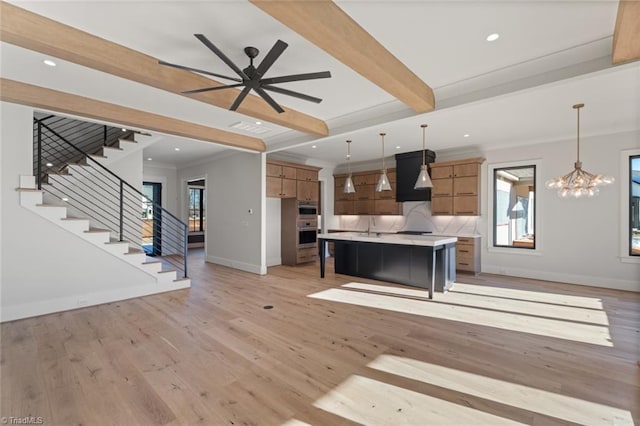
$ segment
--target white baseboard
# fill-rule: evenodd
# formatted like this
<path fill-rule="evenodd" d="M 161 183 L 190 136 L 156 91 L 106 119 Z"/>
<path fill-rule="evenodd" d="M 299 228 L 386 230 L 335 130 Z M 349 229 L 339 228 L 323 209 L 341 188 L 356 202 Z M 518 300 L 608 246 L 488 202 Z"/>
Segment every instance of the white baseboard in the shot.
<path fill-rule="evenodd" d="M 640 292 L 640 282 L 633 280 L 624 280 L 606 277 L 601 277 L 587 276 L 575 274 L 568 274 L 549 271 L 533 270 L 518 268 L 506 267 L 503 265 L 486 265 L 482 264 L 482 272 L 494 274 L 511 276 L 534 279 L 582 285 L 628 291 Z"/>
<path fill-rule="evenodd" d="M 180 281 L 164 284 L 160 284 L 154 283 L 106 291 L 47 300 L 11 306 L 3 306 L 0 315 L 0 322 L 10 321 L 37 316 L 93 306 L 113 302 L 171 291 L 190 288 L 190 281 Z"/>
<path fill-rule="evenodd" d="M 206 261 L 212 263 L 221 265 L 260 275 L 266 275 L 266 266 L 256 265 L 230 259 L 223 258 L 215 256 L 206 256 Z"/>

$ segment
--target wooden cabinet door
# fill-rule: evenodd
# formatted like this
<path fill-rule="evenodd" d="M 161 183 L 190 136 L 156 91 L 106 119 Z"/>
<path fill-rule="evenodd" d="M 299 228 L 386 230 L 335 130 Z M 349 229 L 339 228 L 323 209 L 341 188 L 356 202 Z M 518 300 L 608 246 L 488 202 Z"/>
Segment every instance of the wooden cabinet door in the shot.
<path fill-rule="evenodd" d="M 480 164 L 476 163 L 468 163 L 466 164 L 458 164 L 454 165 L 454 169 L 453 171 L 454 177 L 458 177 L 479 176 L 480 174 Z"/>
<path fill-rule="evenodd" d="M 374 214 L 373 202 L 375 202 L 372 200 L 356 200 L 354 203 L 354 214 L 359 215 L 370 215 Z"/>
<path fill-rule="evenodd" d="M 453 195 L 456 196 L 478 195 L 478 191 L 479 187 L 478 183 L 478 177 L 474 176 L 469 177 L 458 177 L 454 178 L 453 183 Z"/>
<path fill-rule="evenodd" d="M 316 171 L 304 169 L 297 169 L 297 180 L 308 181 L 318 181 L 318 172 Z"/>
<path fill-rule="evenodd" d="M 453 197 L 432 197 L 431 201 L 431 205 L 432 215 L 453 215 Z"/>
<path fill-rule="evenodd" d="M 343 192 L 344 188 L 343 186 L 336 186 L 334 189 L 334 200 L 337 201 L 350 201 L 354 200 L 354 193 L 345 193 Z"/>
<path fill-rule="evenodd" d="M 296 190 L 296 181 L 291 179 L 282 179 L 282 198 L 296 198 L 297 193 Z"/>
<path fill-rule="evenodd" d="M 396 193 L 396 186 L 392 184 L 392 190 L 390 191 L 384 191 L 376 192 L 374 186 L 374 197 L 372 197 L 376 200 L 394 200 L 395 203 Z"/>
<path fill-rule="evenodd" d="M 297 180 L 297 199 L 305 201 L 318 201 L 318 182 L 310 181 L 303 181 Z"/>
<path fill-rule="evenodd" d="M 432 179 L 433 186 L 431 190 L 431 194 L 432 198 L 442 196 L 453 196 L 453 179 L 449 178 L 440 178 L 438 179 Z"/>
<path fill-rule="evenodd" d="M 271 177 L 282 177 L 282 166 L 274 164 L 268 163 L 266 165 L 266 176 Z"/>
<path fill-rule="evenodd" d="M 293 167 L 283 166 L 282 167 L 282 177 L 288 179 L 293 179 L 293 180 L 297 179 L 297 169 Z"/>
<path fill-rule="evenodd" d="M 353 201 L 335 201 L 334 204 L 334 215 L 351 215 L 355 214 L 355 210 L 354 203 Z"/>
<path fill-rule="evenodd" d="M 282 193 L 282 179 L 279 177 L 275 177 L 267 176 L 266 181 L 266 196 L 274 198 L 280 198 Z"/>
<path fill-rule="evenodd" d="M 402 214 L 402 204 L 395 202 L 395 199 L 378 199 L 374 201 L 374 214 L 379 215 L 397 215 Z"/>
<path fill-rule="evenodd" d="M 358 186 L 367 185 L 374 185 L 374 187 L 377 182 L 378 176 L 378 174 L 372 173 L 367 173 L 369 174 L 357 175 L 353 175 L 354 185 L 356 185 L 356 191 Z"/>
<path fill-rule="evenodd" d="M 430 175 L 431 179 L 438 179 L 453 178 L 453 166 L 446 166 L 438 167 L 436 162 L 430 165 Z"/>
<path fill-rule="evenodd" d="M 478 215 L 479 205 L 479 200 L 477 196 L 458 196 L 453 198 L 453 214 L 458 215 Z"/>
<path fill-rule="evenodd" d="M 368 185 L 356 185 L 356 191 L 354 194 L 354 200 L 374 200 L 375 189 L 375 185 L 366 184 Z"/>

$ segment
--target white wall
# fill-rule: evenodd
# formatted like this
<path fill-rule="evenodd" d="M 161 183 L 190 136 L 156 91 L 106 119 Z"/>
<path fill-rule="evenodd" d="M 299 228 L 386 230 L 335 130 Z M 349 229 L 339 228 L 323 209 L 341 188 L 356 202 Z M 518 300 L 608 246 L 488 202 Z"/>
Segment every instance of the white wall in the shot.
<path fill-rule="evenodd" d="M 623 263 L 619 256 L 620 228 L 628 225 L 620 223 L 621 209 L 628 207 L 628 200 L 622 198 L 619 186 L 629 184 L 621 181 L 620 151 L 640 147 L 640 132 L 629 132 L 581 139 L 581 159 L 585 170 L 594 173 L 613 175 L 616 179 L 615 184 L 603 188 L 598 197 L 581 199 L 560 199 L 555 192 L 544 187 L 544 181 L 567 173 L 573 169 L 576 145 L 575 139 L 521 147 L 488 151 L 483 154 L 487 160 L 483 166 L 482 205 L 483 223 L 478 227 L 483 238 L 482 271 L 486 272 L 627 290 L 640 291 L 640 263 Z M 537 185 L 536 251 L 511 249 L 501 249 L 490 247 L 491 220 L 488 216 L 490 204 L 488 171 L 491 165 L 536 159 L 539 163 Z"/>
<path fill-rule="evenodd" d="M 20 206 L 19 195 L 16 189 L 19 185 L 19 175 L 32 175 L 32 129 L 33 109 L 9 103 L 1 103 L 0 164 L 0 197 L 2 201 L 0 219 L 1 246 L 0 255 L 1 320 L 5 321 L 31 316 L 154 293 L 157 287 L 156 280 L 147 274 Z"/>
<path fill-rule="evenodd" d="M 266 263 L 262 255 L 262 220 L 263 208 L 262 197 L 265 179 L 265 172 L 260 154 L 240 152 L 234 152 L 206 163 L 178 169 L 179 188 L 187 180 L 196 177 L 206 177 L 206 190 L 207 226 L 205 234 L 206 261 L 260 274 L 266 274 Z"/>
<path fill-rule="evenodd" d="M 266 266 L 272 266 L 281 265 L 281 199 L 277 198 L 266 198 L 266 223 L 267 225 L 265 231 L 266 245 Z"/>

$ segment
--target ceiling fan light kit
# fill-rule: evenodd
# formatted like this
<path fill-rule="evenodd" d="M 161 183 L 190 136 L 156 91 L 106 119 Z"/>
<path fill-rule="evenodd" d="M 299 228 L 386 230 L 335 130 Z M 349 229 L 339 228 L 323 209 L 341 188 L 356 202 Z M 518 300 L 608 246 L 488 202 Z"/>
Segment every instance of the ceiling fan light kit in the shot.
<path fill-rule="evenodd" d="M 386 172 L 385 162 L 384 155 L 384 138 L 387 133 L 380 133 L 382 141 L 382 166 L 381 173 L 378 180 L 375 190 L 376 192 L 389 191 L 392 189 Z"/>
<path fill-rule="evenodd" d="M 422 124 L 420 127 L 422 128 L 423 138 L 422 163 L 419 175 L 414 186 L 414 189 L 427 189 L 433 187 L 433 185 L 428 172 L 428 168 L 426 162 L 426 135 L 425 135 L 427 124 Z"/>
<path fill-rule="evenodd" d="M 266 92 L 269 91 L 316 103 L 320 103 L 322 99 L 276 86 L 275 84 L 298 81 L 326 78 L 330 78 L 332 74 L 328 71 L 290 75 L 267 78 L 262 78 L 289 45 L 283 41 L 278 40 L 263 59 L 256 69 L 252 61 L 258 56 L 259 52 L 257 48 L 250 46 L 244 49 L 245 54 L 249 57 L 250 63 L 245 69 L 241 69 L 233 62 L 218 48 L 202 34 L 193 35 L 208 48 L 236 73 L 239 77 L 232 77 L 199 69 L 171 63 L 159 60 L 159 64 L 233 81 L 237 83 L 195 89 L 182 92 L 184 94 L 192 94 L 238 87 L 244 87 L 229 108 L 232 112 L 236 110 L 252 89 L 255 92 L 279 113 L 283 113 L 284 109 Z"/>
<path fill-rule="evenodd" d="M 596 175 L 588 172 L 582 169 L 582 163 L 580 160 L 580 108 L 584 107 L 584 104 L 577 104 L 572 107 L 577 110 L 577 158 L 574 164 L 574 170 L 567 174 L 547 181 L 544 185 L 549 189 L 557 189 L 557 194 L 562 198 L 575 197 L 573 198 L 592 197 L 598 195 L 599 191 L 598 187 L 613 183 L 615 179 L 610 176 Z"/>

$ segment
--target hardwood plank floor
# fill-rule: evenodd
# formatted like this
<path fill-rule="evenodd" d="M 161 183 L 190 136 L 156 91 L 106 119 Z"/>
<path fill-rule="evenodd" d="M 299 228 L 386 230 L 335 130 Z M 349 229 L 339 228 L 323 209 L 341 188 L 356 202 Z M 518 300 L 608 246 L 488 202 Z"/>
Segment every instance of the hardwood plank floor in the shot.
<path fill-rule="evenodd" d="M 29 417 L 41 418 L 44 424 L 131 425 L 161 424 L 252 425 L 330 425 L 353 424 L 407 425 L 588 424 L 640 425 L 640 294 L 492 275 L 460 275 L 452 291 L 428 302 L 424 290 L 334 274 L 330 259 L 326 279 L 320 279 L 317 263 L 298 267 L 278 266 L 261 276 L 204 263 L 203 250 L 193 250 L 189 264 L 193 285 L 190 289 L 1 324 L 0 414 L 8 424 Z"/>

